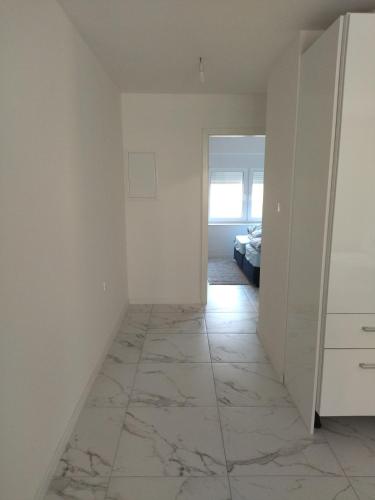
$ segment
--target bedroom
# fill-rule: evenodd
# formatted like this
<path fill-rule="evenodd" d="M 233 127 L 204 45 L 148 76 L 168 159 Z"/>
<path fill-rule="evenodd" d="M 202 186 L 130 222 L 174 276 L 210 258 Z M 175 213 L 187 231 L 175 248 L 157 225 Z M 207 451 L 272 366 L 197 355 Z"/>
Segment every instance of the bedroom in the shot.
<path fill-rule="evenodd" d="M 242 134 L 216 133 L 208 136 L 208 271 L 207 280 L 209 286 L 223 285 L 236 286 L 244 286 L 250 289 L 253 295 L 257 295 L 259 284 L 261 252 L 264 167 L 265 143 L 265 135 L 251 133 L 244 130 Z"/>

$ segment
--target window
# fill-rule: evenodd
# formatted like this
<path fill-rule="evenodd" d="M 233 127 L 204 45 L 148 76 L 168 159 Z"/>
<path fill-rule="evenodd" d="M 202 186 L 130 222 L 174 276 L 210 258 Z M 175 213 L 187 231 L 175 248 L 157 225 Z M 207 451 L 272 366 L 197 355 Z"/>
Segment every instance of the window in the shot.
<path fill-rule="evenodd" d="M 210 219 L 215 220 L 219 220 L 223 219 L 230 220 L 237 219 L 239 220 L 243 218 L 244 184 L 244 171 L 225 171 L 215 170 L 211 172 L 210 181 Z"/>
<path fill-rule="evenodd" d="M 263 170 L 251 168 L 234 170 L 210 169 L 209 184 L 209 222 L 242 222 L 260 220 L 262 216 L 263 194 L 263 179 L 264 175 Z"/>
<path fill-rule="evenodd" d="M 250 219 L 259 219 L 262 217 L 263 197 L 264 171 L 252 171 L 252 179 L 250 203 Z"/>
<path fill-rule="evenodd" d="M 265 135 L 216 135 L 209 137 L 208 161 L 209 165 L 209 223 L 214 224 L 260 222 L 262 217 L 265 140 Z"/>

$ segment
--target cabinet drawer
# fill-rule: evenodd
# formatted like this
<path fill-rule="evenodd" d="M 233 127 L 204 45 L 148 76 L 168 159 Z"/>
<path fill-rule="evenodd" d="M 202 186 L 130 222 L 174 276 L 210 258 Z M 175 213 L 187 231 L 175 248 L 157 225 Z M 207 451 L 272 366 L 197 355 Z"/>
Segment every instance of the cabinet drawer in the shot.
<path fill-rule="evenodd" d="M 326 323 L 324 347 L 329 348 L 375 348 L 375 314 L 328 314 L 326 317 Z"/>
<path fill-rule="evenodd" d="M 323 416 L 375 415 L 375 349 L 325 349 L 324 354 L 323 369 L 322 373 L 319 412 Z"/>

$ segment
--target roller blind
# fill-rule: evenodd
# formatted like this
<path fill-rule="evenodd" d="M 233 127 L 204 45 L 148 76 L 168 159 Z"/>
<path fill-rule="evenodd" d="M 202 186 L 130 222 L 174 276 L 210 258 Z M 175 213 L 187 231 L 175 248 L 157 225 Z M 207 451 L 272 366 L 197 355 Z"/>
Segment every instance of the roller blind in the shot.
<path fill-rule="evenodd" d="M 243 172 L 241 171 L 213 171 L 211 175 L 211 184 L 242 184 L 243 182 Z"/>
<path fill-rule="evenodd" d="M 262 217 L 263 195 L 264 171 L 257 170 L 252 172 L 252 180 L 250 202 L 250 219 L 257 219 Z"/>
<path fill-rule="evenodd" d="M 210 220 L 240 220 L 245 216 L 244 211 L 244 171 L 233 171 L 215 170 L 211 172 L 210 181 L 209 214 Z"/>

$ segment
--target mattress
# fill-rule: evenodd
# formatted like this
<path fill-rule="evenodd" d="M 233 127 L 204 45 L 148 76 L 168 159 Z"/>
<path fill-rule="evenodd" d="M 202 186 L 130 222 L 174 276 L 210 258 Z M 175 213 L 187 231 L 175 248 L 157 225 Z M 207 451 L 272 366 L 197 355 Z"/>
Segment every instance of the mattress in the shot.
<path fill-rule="evenodd" d="M 245 259 L 249 262 L 255 267 L 260 267 L 261 253 L 256 250 L 248 243 L 246 246 L 245 255 Z"/>
<path fill-rule="evenodd" d="M 246 251 L 246 246 L 249 242 L 249 236 L 247 235 L 238 235 L 237 237 L 236 235 L 234 246 L 237 251 L 243 255 L 245 255 Z"/>

